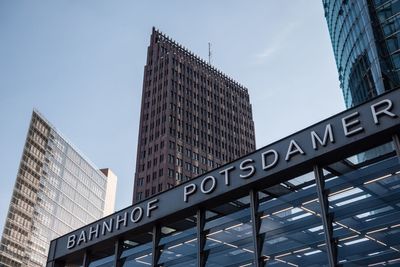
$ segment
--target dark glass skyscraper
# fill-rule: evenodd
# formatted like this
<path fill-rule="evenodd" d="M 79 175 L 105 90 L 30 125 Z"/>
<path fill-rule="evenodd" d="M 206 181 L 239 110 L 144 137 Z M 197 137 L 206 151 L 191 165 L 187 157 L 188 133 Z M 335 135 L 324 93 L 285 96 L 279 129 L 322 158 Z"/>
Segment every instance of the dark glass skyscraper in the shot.
<path fill-rule="evenodd" d="M 133 202 L 142 200 L 182 182 L 195 177 L 223 164 L 255 150 L 254 124 L 248 90 L 171 39 L 153 28 L 149 47 L 147 53 L 147 61 L 144 72 L 140 122 Z"/>
<path fill-rule="evenodd" d="M 400 1 L 394 0 L 323 0 L 325 15 L 327 21 L 338 70 L 340 83 L 343 93 L 346 106 L 350 107 L 361 103 L 388 90 L 400 87 L 400 80 L 399 76 L 400 68 Z"/>

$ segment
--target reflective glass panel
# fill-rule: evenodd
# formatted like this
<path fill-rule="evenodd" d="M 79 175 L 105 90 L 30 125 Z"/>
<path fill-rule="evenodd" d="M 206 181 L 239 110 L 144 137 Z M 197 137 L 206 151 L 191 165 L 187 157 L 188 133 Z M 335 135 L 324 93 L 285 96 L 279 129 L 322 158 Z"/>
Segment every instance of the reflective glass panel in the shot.
<path fill-rule="evenodd" d="M 252 228 L 249 198 L 249 196 L 229 202 L 208 210 L 206 214 L 206 223 L 205 227 L 206 235 L 206 242 L 205 247 L 206 255 L 208 255 L 206 265 L 207 267 L 232 266 L 253 266 L 254 249 L 252 235 Z"/>
<path fill-rule="evenodd" d="M 89 267 L 113 267 L 114 263 L 115 255 L 114 257 L 115 248 L 114 246 L 109 244 L 109 245 L 99 248 L 95 249 L 90 252 L 89 261 Z"/>
<path fill-rule="evenodd" d="M 329 204 L 330 212 L 333 216 L 333 235 L 338 241 L 338 263 L 344 266 L 379 266 L 400 264 L 400 163 L 393 150 L 386 154 L 380 153 L 376 150 L 371 150 L 368 154 L 369 160 L 356 164 L 346 160 L 325 167 L 326 187 L 329 191 Z M 356 156 L 356 158 L 360 155 L 364 156 L 365 152 Z"/>
<path fill-rule="evenodd" d="M 318 199 L 314 174 L 311 172 L 277 185 L 266 188 L 259 193 L 260 202 L 258 211 L 261 220 L 260 237 L 262 240 L 262 256 L 266 262 L 266 266 L 327 266 L 327 256 L 319 202 Z"/>
<path fill-rule="evenodd" d="M 121 267 L 138 267 L 151 266 L 152 262 L 152 233 L 143 233 L 134 236 L 134 237 L 124 240 L 123 245 L 122 253 L 120 259 Z"/>
<path fill-rule="evenodd" d="M 186 267 L 187 266 L 196 266 L 197 256 L 197 221 L 195 215 L 176 222 L 162 226 L 161 229 L 161 239 L 159 245 L 161 249 L 161 253 L 159 261 L 160 266 Z"/>

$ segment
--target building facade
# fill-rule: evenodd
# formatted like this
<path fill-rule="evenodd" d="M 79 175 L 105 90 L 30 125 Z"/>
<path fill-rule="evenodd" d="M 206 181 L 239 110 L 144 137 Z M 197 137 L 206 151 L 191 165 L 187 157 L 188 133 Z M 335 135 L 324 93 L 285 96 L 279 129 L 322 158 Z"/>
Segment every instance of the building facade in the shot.
<path fill-rule="evenodd" d="M 154 266 L 185 267 L 190 266 L 205 267 L 271 266 L 284 267 L 307 266 L 399 266 L 400 258 L 400 90 L 394 90 L 383 94 L 363 104 L 340 113 L 197 177 L 192 179 L 52 241 L 50 248 L 47 267 L 137 267 Z M 393 149 L 364 161 L 357 160 L 358 155 L 384 145 Z"/>
<path fill-rule="evenodd" d="M 323 0 L 324 9 L 332 43 L 334 53 L 339 74 L 340 85 L 342 89 L 346 106 L 351 107 L 360 104 L 377 95 L 400 86 L 400 79 L 399 75 L 400 69 L 400 3 L 396 0 Z"/>
<path fill-rule="evenodd" d="M 254 123 L 252 117 L 252 110 L 247 89 L 208 64 L 177 43 L 153 28 L 149 47 L 147 53 L 147 61 L 144 74 L 136 167 L 133 202 L 139 201 L 197 176 L 236 158 L 255 150 Z"/>
<path fill-rule="evenodd" d="M 117 177 L 108 169 L 99 170 L 75 148 L 37 111 L 33 112 L 23 152 L 1 240 L 0 249 L 0 266 L 21 267 L 40 267 L 45 266 L 49 245 L 51 240 L 66 233 L 114 212 L 115 193 Z"/>

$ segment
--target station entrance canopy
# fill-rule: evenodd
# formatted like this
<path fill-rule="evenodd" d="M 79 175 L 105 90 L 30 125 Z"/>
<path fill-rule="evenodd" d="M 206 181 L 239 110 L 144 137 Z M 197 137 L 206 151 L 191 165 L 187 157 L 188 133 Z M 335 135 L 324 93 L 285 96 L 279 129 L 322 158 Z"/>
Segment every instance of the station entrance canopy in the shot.
<path fill-rule="evenodd" d="M 400 228 L 392 231 L 392 227 L 400 224 L 399 138 L 400 126 L 400 90 L 395 90 L 380 96 L 364 104 L 345 111 L 271 144 L 171 189 L 154 196 L 52 241 L 49 252 L 48 266 L 90 266 L 96 262 L 112 266 L 186 266 L 192 264 L 198 266 L 262 266 L 273 262 L 281 266 L 314 266 L 343 264 L 347 263 L 366 265 L 382 262 L 386 264 L 397 263 L 400 251 Z M 345 246 L 369 244 L 363 249 L 348 251 Z M 358 214 L 353 202 L 357 204 L 362 212 Z M 293 239 L 293 233 L 300 235 Z M 374 215 L 367 220 L 362 219 Z"/>

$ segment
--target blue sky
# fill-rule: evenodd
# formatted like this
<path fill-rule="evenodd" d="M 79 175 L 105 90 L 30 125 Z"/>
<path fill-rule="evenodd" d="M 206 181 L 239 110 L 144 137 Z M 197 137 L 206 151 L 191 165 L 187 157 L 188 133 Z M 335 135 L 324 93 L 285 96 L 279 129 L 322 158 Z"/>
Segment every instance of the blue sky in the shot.
<path fill-rule="evenodd" d="M 230 0 L 212 1 L 148 1 L 62 0 L 56 1 L 0 0 L 0 159 L 1 175 L 0 198 L 0 229 L 2 229 L 10 200 L 32 110 L 36 108 L 79 149 L 99 167 L 110 167 L 118 176 L 116 209 L 130 205 L 132 192 L 137 142 L 143 69 L 152 26 L 156 27 L 201 57 L 208 58 L 208 42 L 212 43 L 212 64 L 248 88 L 252 102 L 258 148 L 317 122 L 344 109 L 338 78 L 321 1 L 317 0 L 243 1 Z"/>

